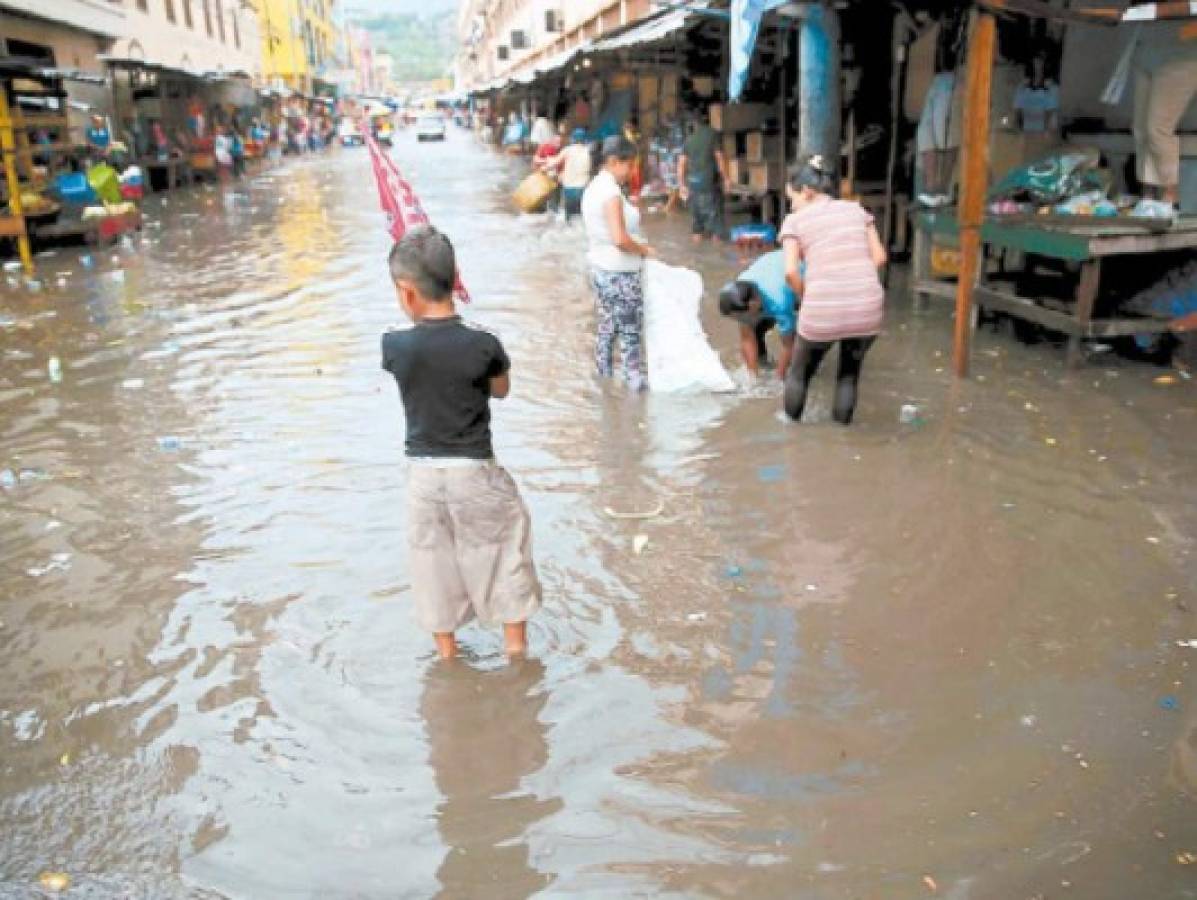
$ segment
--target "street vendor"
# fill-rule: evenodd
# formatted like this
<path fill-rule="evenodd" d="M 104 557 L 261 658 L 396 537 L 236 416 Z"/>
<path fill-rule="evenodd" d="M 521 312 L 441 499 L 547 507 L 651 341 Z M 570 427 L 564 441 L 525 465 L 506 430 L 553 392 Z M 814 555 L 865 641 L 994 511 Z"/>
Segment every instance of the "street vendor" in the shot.
<path fill-rule="evenodd" d="M 1136 216 L 1175 219 L 1179 200 L 1181 146 L 1178 131 L 1182 119 L 1197 94 L 1197 22 L 1159 22 L 1142 24 L 1137 46 L 1133 129 L 1136 148 L 1137 177 L 1143 187 L 1143 198 L 1133 212 Z"/>
<path fill-rule="evenodd" d="M 1041 50 L 1032 57 L 1026 77 L 1015 94 L 1014 107 L 1019 117 L 1019 123 L 1023 133 L 1041 135 L 1054 133 L 1058 130 L 1060 102 L 1058 84 L 1046 76 L 1047 66 L 1047 54 Z"/>
<path fill-rule="evenodd" d="M 107 154 L 111 145 L 111 135 L 104 116 L 96 114 L 91 116 L 91 123 L 85 132 L 85 138 L 88 148 L 97 155 L 102 156 Z"/>

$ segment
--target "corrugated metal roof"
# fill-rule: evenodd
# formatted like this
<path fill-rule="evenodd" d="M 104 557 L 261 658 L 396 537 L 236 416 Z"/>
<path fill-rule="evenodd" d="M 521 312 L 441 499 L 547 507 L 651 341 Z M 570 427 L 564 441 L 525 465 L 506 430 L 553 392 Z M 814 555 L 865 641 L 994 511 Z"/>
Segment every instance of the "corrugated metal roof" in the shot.
<path fill-rule="evenodd" d="M 594 52 L 605 52 L 653 43 L 669 37 L 687 26 L 707 5 L 707 3 L 691 3 L 689 9 L 677 9 L 664 12 L 653 18 L 643 20 L 615 34 L 596 40 L 590 49 Z"/>

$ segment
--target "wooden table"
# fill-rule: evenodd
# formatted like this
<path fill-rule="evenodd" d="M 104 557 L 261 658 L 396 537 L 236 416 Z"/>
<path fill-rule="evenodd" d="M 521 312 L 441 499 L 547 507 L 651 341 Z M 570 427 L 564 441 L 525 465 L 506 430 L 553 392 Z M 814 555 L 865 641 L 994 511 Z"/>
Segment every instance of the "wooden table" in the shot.
<path fill-rule="evenodd" d="M 1169 331 L 1169 319 L 1146 317 L 1093 318 L 1101 282 L 1103 259 L 1123 255 L 1147 255 L 1186 249 L 1197 249 L 1197 217 L 1183 218 L 1173 226 L 1154 220 L 1068 216 L 1004 216 L 987 218 L 982 227 L 981 240 L 984 254 L 993 249 L 1010 250 L 1079 265 L 1080 276 L 1071 311 L 1051 308 L 1038 298 L 1024 297 L 990 283 L 986 265 L 980 265 L 975 298 L 978 307 L 995 310 L 1068 335 L 1068 365 L 1075 366 L 1081 362 L 1083 340 L 1163 333 Z M 933 279 L 930 273 L 931 246 L 936 237 L 950 244 L 958 239 L 959 227 L 954 210 L 923 212 L 917 215 L 911 290 L 917 304 L 925 296 L 955 297 L 957 285 Z"/>
<path fill-rule="evenodd" d="M 187 160 L 175 157 L 165 160 L 154 157 L 142 157 L 138 163 L 145 173 L 145 183 L 147 191 L 154 191 L 154 173 L 164 173 L 165 189 L 169 190 L 187 183 L 192 178 Z"/>

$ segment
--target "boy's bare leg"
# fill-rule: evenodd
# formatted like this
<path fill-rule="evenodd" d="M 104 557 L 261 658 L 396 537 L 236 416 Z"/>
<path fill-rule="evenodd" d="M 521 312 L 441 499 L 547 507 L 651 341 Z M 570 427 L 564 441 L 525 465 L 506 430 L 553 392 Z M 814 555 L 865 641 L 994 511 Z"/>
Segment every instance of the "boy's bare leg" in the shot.
<path fill-rule="evenodd" d="M 526 622 L 504 624 L 504 634 L 506 651 L 507 655 L 513 657 L 526 655 L 527 650 L 526 627 Z"/>
<path fill-rule="evenodd" d="M 441 659 L 452 659 L 456 657 L 457 653 L 457 645 L 454 633 L 451 632 L 447 633 L 436 633 L 434 636 L 438 653 Z"/>
<path fill-rule="evenodd" d="M 759 377 L 759 351 L 756 333 L 754 329 L 746 325 L 740 324 L 740 344 L 742 355 L 749 373 L 754 378 Z"/>

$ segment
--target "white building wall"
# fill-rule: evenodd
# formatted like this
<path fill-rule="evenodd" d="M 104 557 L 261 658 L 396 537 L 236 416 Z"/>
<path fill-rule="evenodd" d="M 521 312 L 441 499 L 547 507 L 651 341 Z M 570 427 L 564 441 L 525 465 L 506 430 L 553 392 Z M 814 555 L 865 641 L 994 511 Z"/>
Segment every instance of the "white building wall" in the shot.
<path fill-rule="evenodd" d="M 112 51 L 114 55 L 139 59 L 169 66 L 200 71 L 244 71 L 256 77 L 261 75 L 261 42 L 255 10 L 237 0 L 124 0 L 127 37 L 117 40 Z M 223 40 L 220 28 L 221 17 L 224 24 Z M 211 21 L 211 36 L 207 31 Z"/>

